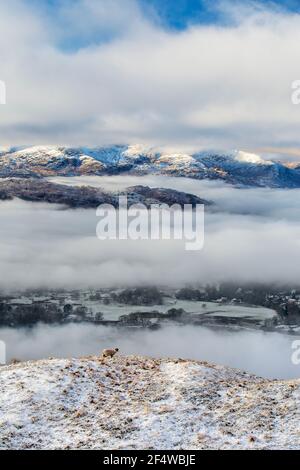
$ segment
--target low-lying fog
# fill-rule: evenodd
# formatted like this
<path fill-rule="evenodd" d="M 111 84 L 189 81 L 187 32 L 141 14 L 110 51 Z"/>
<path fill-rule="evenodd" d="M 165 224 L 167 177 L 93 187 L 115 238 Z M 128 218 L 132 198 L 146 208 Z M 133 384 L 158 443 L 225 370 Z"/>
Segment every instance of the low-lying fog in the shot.
<path fill-rule="evenodd" d="M 266 217 L 283 218 L 291 220 L 300 221 L 300 189 L 243 188 L 243 189 L 226 184 L 220 181 L 198 180 L 190 178 L 172 177 L 157 175 L 136 176 L 124 175 L 118 175 L 114 176 L 91 176 L 69 177 L 53 177 L 49 178 L 50 181 L 68 185 L 87 185 L 95 187 L 100 187 L 108 191 L 113 191 L 122 190 L 130 186 L 139 185 L 154 187 L 164 187 L 197 195 L 206 199 L 216 202 L 216 210 L 246 215 L 246 214 L 261 215 Z"/>
<path fill-rule="evenodd" d="M 173 286 L 197 282 L 214 282 L 224 280 L 274 282 L 296 284 L 300 278 L 300 190 L 238 189 L 218 182 L 200 181 L 182 178 L 117 176 L 111 177 L 72 178 L 62 182 L 91 184 L 114 190 L 138 184 L 171 188 L 193 193 L 217 203 L 213 211 L 206 211 L 204 250 L 197 252 L 184 251 L 184 241 L 99 241 L 96 237 L 97 218 L 95 210 L 66 210 L 59 206 L 14 200 L 0 203 L 1 218 L 0 233 L 0 265 L 1 269 L 0 288 L 10 290 L 41 287 L 58 288 L 111 287 L 117 285 L 159 284 Z M 167 327 L 157 331 L 128 331 L 96 326 L 70 324 L 63 326 L 38 326 L 32 330 L 18 329 L 0 329 L 0 339 L 7 342 L 8 358 L 17 357 L 24 359 L 54 356 L 69 356 L 98 353 L 103 347 L 118 346 L 125 355 L 137 353 L 160 356 L 178 356 L 209 360 L 243 369 L 267 377 L 287 378 L 300 376 L 300 366 L 292 365 L 291 358 L 293 337 L 276 333 L 214 331 L 198 327 Z"/>
<path fill-rule="evenodd" d="M 40 325 L 32 329 L 12 329 L 6 328 L 0 329 L 0 338 L 6 342 L 8 362 L 11 358 L 18 358 L 23 360 L 53 357 L 72 357 L 99 354 L 104 347 L 120 347 L 120 354 L 138 354 L 162 357 L 177 357 L 205 360 L 238 368 L 268 378 L 298 378 L 300 374 L 300 365 L 294 365 L 290 359 L 293 352 L 292 342 L 298 338 L 277 333 L 266 333 L 259 331 L 240 331 L 234 332 L 213 330 L 203 327 L 179 326 L 168 326 L 156 331 L 134 330 L 124 330 L 116 328 L 83 324 L 70 324 L 62 326 L 48 326 Z"/>
<path fill-rule="evenodd" d="M 14 200 L 0 203 L 1 218 L 0 235 L 0 261 L 1 271 L 0 288 L 15 289 L 38 287 L 65 287 L 69 288 L 110 287 L 115 285 L 160 284 L 174 286 L 196 282 L 212 282 L 225 280 L 275 282 L 296 284 L 300 278 L 300 224 L 300 190 L 242 189 L 237 189 L 219 182 L 199 181 L 190 179 L 162 177 L 134 177 L 125 175 L 114 177 L 92 177 L 70 178 L 67 182 L 100 185 L 106 189 L 116 189 L 136 184 L 170 187 L 195 193 L 216 202 L 214 211 L 206 210 L 204 250 L 198 251 L 186 251 L 184 241 L 116 241 L 99 241 L 96 237 L 96 227 L 98 220 L 95 210 L 64 210 L 59 206 Z"/>

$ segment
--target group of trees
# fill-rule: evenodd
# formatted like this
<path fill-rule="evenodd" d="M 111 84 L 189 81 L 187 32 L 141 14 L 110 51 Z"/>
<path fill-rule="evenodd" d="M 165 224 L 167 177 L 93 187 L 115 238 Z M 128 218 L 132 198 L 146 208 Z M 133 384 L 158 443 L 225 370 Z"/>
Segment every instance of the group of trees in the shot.
<path fill-rule="evenodd" d="M 54 323 L 60 323 L 68 320 L 68 316 L 72 315 L 80 320 L 85 318 L 88 313 L 88 309 L 84 306 L 75 306 L 68 304 L 61 306 L 55 303 L 47 302 L 38 302 L 30 304 L 21 304 L 15 305 L 4 302 L 0 302 L 0 325 L 5 326 L 29 326 L 40 322 L 49 324 Z"/>
<path fill-rule="evenodd" d="M 160 290 L 155 287 L 140 287 L 133 289 L 125 289 L 119 293 L 113 293 L 111 297 L 116 302 L 125 304 L 130 305 L 161 305 L 163 302 L 163 296 Z"/>

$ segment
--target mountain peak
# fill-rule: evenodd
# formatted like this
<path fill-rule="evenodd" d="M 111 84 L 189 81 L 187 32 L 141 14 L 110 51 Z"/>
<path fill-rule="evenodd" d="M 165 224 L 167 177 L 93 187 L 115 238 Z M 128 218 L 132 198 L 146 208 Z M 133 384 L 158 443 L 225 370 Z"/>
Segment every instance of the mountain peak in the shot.
<path fill-rule="evenodd" d="M 247 163 L 258 164 L 271 165 L 274 163 L 273 162 L 269 160 L 265 160 L 260 156 L 256 154 L 247 152 L 241 150 L 237 150 L 239 151 L 236 151 L 235 159 L 238 161 Z"/>
<path fill-rule="evenodd" d="M 230 184 L 244 186 L 296 188 L 300 187 L 300 175 L 299 166 L 289 166 L 280 162 L 265 160 L 259 155 L 241 150 L 236 150 L 231 152 L 209 151 L 203 151 L 191 153 L 158 151 L 158 148 L 140 144 L 133 145 L 115 145 L 99 147 L 67 147 L 50 145 L 21 148 L 11 148 L 8 152 L 0 151 L 0 177 L 27 176 L 61 176 L 98 175 L 128 173 L 137 175 L 154 174 L 201 179 L 222 180 Z"/>

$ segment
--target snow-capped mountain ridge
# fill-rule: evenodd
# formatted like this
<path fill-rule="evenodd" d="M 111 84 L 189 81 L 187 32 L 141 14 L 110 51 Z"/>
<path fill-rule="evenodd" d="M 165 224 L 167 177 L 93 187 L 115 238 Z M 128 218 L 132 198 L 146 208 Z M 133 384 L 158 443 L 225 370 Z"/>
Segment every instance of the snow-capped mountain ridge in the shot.
<path fill-rule="evenodd" d="M 231 184 L 245 186 L 263 186 L 292 188 L 300 187 L 300 166 L 291 166 L 282 163 L 264 159 L 259 155 L 238 150 L 230 152 L 208 151 L 203 151 L 191 153 L 165 152 L 139 144 L 130 146 L 118 145 L 91 148 L 87 147 L 37 146 L 16 149 L 14 148 L 0 151 L 0 177 L 11 176 L 61 176 L 117 174 L 123 172 L 135 174 L 162 174 L 172 176 L 181 176 L 199 179 L 220 179 Z"/>

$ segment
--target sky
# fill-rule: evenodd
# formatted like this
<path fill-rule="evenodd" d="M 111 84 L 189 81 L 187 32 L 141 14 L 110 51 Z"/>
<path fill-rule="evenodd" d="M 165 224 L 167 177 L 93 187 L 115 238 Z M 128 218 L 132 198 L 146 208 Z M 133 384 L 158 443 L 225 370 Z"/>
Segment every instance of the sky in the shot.
<path fill-rule="evenodd" d="M 299 152 L 299 129 L 300 107 L 291 103 L 291 83 L 299 78 L 300 4 L 295 1 L 252 2 L 233 0 L 211 2 L 204 0 L 14 0 L 7 2 L 0 0 L 0 79 L 6 83 L 7 104 L 0 106 L 0 146 L 46 144 L 69 145 L 106 145 L 118 143 L 144 143 L 176 150 L 187 150 L 209 148 L 229 150 L 238 148 L 262 153 L 271 148 L 273 153 Z"/>
<path fill-rule="evenodd" d="M 187 28 L 191 25 L 204 24 L 226 24 L 227 21 L 215 2 L 208 0 L 138 0 L 138 4 L 144 14 L 159 23 L 165 27 L 177 30 L 183 30 Z M 300 6 L 298 0 L 264 0 L 260 2 L 252 2 L 252 5 L 261 5 L 279 9 L 282 11 L 293 12 L 300 12 Z M 78 0 L 69 0 L 68 2 L 59 0 L 27 0 L 28 4 L 40 8 L 42 3 L 42 9 L 49 14 L 54 14 L 62 3 L 69 4 L 78 2 Z M 245 0 L 233 0 L 226 2 L 236 7 L 245 4 Z M 103 0 L 99 0 L 98 3 L 103 3 Z M 104 0 L 108 2 L 112 0 Z"/>

